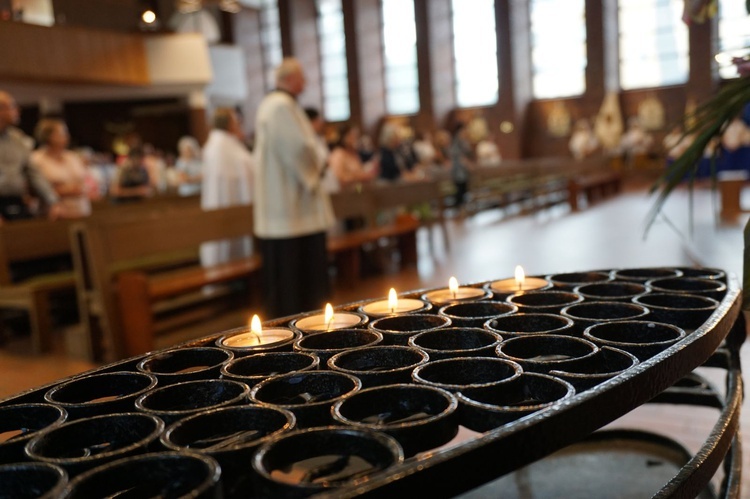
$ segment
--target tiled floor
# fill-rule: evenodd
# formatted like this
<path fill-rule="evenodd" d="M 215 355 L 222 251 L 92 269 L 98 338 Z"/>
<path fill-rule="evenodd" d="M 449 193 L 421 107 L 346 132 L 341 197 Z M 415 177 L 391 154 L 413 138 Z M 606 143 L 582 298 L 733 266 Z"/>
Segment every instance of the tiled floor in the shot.
<path fill-rule="evenodd" d="M 693 228 L 689 223 L 689 202 L 686 192 L 677 192 L 667 205 L 664 216 L 657 220 L 648 235 L 644 238 L 644 221 L 652 202 L 644 190 L 635 190 L 575 214 L 562 207 L 527 216 L 511 216 L 497 209 L 449 222 L 450 249 L 445 249 L 438 229 L 432 234 L 420 232 L 420 258 L 418 268 L 368 279 L 355 289 L 336 291 L 335 304 L 371 297 L 384 296 L 392 285 L 399 291 L 445 285 L 452 274 L 464 283 L 511 276 L 516 263 L 523 265 L 528 274 L 545 274 L 569 271 L 624 267 L 701 265 L 721 268 L 738 276 L 742 274 L 743 228 L 746 217 L 735 225 L 717 225 L 713 207 L 717 200 L 706 189 L 695 192 Z M 23 342 L 11 345 L 14 351 L 0 350 L 0 397 L 90 368 L 88 363 L 69 359 L 59 355 L 35 357 L 19 353 L 25 346 Z M 615 424 L 619 426 L 637 426 L 662 432 L 678 440 L 691 450 L 695 450 L 710 429 L 712 420 L 703 410 L 680 411 L 668 406 L 648 406 L 637 410 Z M 745 468 L 750 470 L 750 437 L 745 436 Z M 742 422 L 743 428 L 750 428 L 750 407 L 746 407 Z M 742 497 L 750 497 L 750 478 L 746 478 Z M 749 349 L 745 348 L 742 355 L 746 366 L 750 361 Z"/>

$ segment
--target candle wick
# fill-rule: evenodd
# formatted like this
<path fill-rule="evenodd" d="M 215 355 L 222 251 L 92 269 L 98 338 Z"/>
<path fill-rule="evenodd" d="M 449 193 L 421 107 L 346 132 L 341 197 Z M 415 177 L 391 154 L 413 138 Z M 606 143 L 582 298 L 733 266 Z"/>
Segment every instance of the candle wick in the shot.
<path fill-rule="evenodd" d="M 455 290 L 452 291 L 453 298 L 454 300 L 457 299 L 457 291 Z"/>
<path fill-rule="evenodd" d="M 255 338 L 257 341 L 257 342 L 259 345 L 262 344 L 261 337 L 257 332 L 253 331 L 251 331 L 251 333 Z"/>
<path fill-rule="evenodd" d="M 333 323 L 334 319 L 332 316 L 331 319 L 327 322 L 326 327 L 328 331 L 330 331 Z"/>

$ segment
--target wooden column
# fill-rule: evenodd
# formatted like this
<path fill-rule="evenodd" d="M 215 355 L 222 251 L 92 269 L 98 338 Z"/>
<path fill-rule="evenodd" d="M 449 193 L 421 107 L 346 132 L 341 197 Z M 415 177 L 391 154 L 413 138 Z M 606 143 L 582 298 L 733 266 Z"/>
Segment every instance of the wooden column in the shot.
<path fill-rule="evenodd" d="M 248 97 L 242 105 L 243 121 L 243 128 L 246 133 L 251 133 L 254 129 L 255 116 L 260 102 L 265 94 L 263 55 L 260 33 L 260 15 L 258 11 L 253 9 L 243 9 L 234 16 L 234 37 L 236 44 L 243 49 L 248 90 Z"/>
<path fill-rule="evenodd" d="M 432 76 L 430 22 L 428 11 L 429 0 L 414 0 L 416 37 L 417 67 L 419 86 L 418 90 L 419 94 L 420 109 L 414 120 L 415 130 L 431 130 L 435 121 L 434 110 Z M 451 39 L 441 40 L 441 45 L 450 43 Z"/>
<path fill-rule="evenodd" d="M 342 9 L 344 20 L 344 24 L 347 64 L 348 76 L 348 85 L 350 104 L 350 122 L 361 129 L 363 128 L 362 104 L 359 75 L 360 73 L 360 68 L 358 48 L 358 41 L 355 12 L 355 0 L 342 0 Z"/>
<path fill-rule="evenodd" d="M 374 133 L 379 120 L 386 114 L 382 29 L 382 17 L 379 0 L 351 0 L 357 41 L 357 58 L 359 62 L 358 68 L 360 119 L 365 133 Z"/>
<path fill-rule="evenodd" d="M 444 122 L 450 111 L 456 107 L 456 95 L 454 61 L 452 11 L 451 0 L 426 0 L 427 13 L 430 42 L 429 50 L 431 94 L 433 126 L 442 127 Z"/>
<path fill-rule="evenodd" d="M 689 27 L 689 74 L 686 86 L 686 99 L 692 99 L 697 103 L 701 103 L 710 97 L 716 90 L 718 81 L 714 69 L 714 55 L 717 49 L 713 36 L 714 32 L 718 28 L 716 20 L 709 20 L 701 24 L 692 23 Z"/>

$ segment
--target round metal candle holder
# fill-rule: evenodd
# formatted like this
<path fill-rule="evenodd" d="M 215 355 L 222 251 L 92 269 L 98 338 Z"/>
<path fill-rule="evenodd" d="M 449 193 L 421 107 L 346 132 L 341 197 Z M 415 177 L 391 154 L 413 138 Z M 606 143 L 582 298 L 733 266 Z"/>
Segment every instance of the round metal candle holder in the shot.
<path fill-rule="evenodd" d="M 583 301 L 583 297 L 578 294 L 571 291 L 534 291 L 511 295 L 507 298 L 507 302 L 517 307 L 519 312 L 524 313 L 550 313 L 554 314 L 558 313 L 565 307 L 574 304 L 579 303 Z"/>
<path fill-rule="evenodd" d="M 525 372 L 528 371 L 540 373 L 546 373 L 554 369 L 564 369 L 582 359 L 590 357 L 598 353 L 599 347 L 592 342 L 575 337 L 560 335 L 549 335 L 528 335 L 507 339 L 497 347 L 496 352 L 498 356 L 520 364 Z"/>
<path fill-rule="evenodd" d="M 320 358 L 320 362 L 325 365 L 328 359 L 339 352 L 356 348 L 375 346 L 383 341 L 383 335 L 376 331 L 364 329 L 342 329 L 328 332 L 318 333 L 303 336 L 295 342 L 294 347 L 295 351 L 307 353 L 314 353 Z"/>
<path fill-rule="evenodd" d="M 664 278 L 672 278 L 682 276 L 682 272 L 676 268 L 660 267 L 656 267 L 652 268 L 644 268 L 622 269 L 613 271 L 613 278 L 619 281 L 629 281 L 641 283 L 645 283 L 650 280 Z"/>
<path fill-rule="evenodd" d="M 334 311 L 334 324 L 336 321 L 336 316 L 340 314 L 342 315 L 346 314 L 346 318 L 351 318 L 351 323 L 341 326 L 336 327 L 335 325 L 329 329 L 325 327 L 321 327 L 316 329 L 307 329 L 297 325 L 302 321 L 308 320 L 311 318 L 324 315 L 323 311 L 318 311 L 300 315 L 289 322 L 289 326 L 293 331 L 298 332 L 304 335 L 336 330 L 337 329 L 351 329 L 364 327 L 368 324 L 369 320 L 368 316 L 359 312 L 350 310 L 338 309 Z M 357 322 L 353 322 L 356 317 Z M 324 322 L 321 319 L 321 324 Z"/>
<path fill-rule="evenodd" d="M 165 426 L 162 420 L 152 415 L 133 413 L 122 413 L 100 416 L 69 422 L 38 435 L 27 443 L 26 452 L 31 459 L 62 467 L 71 475 L 76 475 L 100 465 L 130 455 L 142 453 L 158 445 L 158 439 Z"/>
<path fill-rule="evenodd" d="M 548 375 L 532 373 L 523 373 L 520 377 L 504 385 L 502 390 L 491 387 L 475 388 L 462 391 L 456 395 L 460 405 L 459 411 L 462 425 L 474 431 L 485 432 L 512 422 L 530 414 L 536 413 L 575 395 L 575 388 L 566 381 Z"/>
<path fill-rule="evenodd" d="M 571 290 L 581 285 L 607 282 L 611 280 L 612 278 L 609 272 L 601 271 L 591 271 L 587 272 L 582 272 L 560 273 L 547 276 L 547 278 L 556 288 L 567 289 Z"/>
<path fill-rule="evenodd" d="M 383 345 L 399 345 L 404 346 L 408 344 L 409 337 L 421 332 L 436 330 L 450 326 L 452 322 L 448 318 L 436 315 L 420 314 L 412 314 L 408 315 L 391 316 L 378 319 L 369 324 L 368 328 L 383 335 Z"/>
<path fill-rule="evenodd" d="M 413 380 L 417 383 L 453 391 L 459 391 L 467 389 L 504 384 L 520 376 L 523 370 L 519 364 L 510 360 L 491 357 L 462 357 L 458 358 L 431 361 L 414 369 L 412 376 Z"/>
<path fill-rule="evenodd" d="M 417 314 L 426 313 L 432 310 L 432 304 L 420 298 L 408 298 L 400 295 L 398 298 L 399 303 L 405 303 L 409 305 L 413 305 L 415 308 L 408 310 L 401 310 L 397 309 L 394 311 L 383 310 L 385 311 L 373 311 L 368 308 L 372 308 L 374 303 L 387 303 L 387 300 L 381 299 L 375 299 L 369 300 L 363 303 L 355 310 L 359 313 L 367 316 L 373 319 L 395 315 L 408 314 Z"/>
<path fill-rule="evenodd" d="M 668 278 L 664 279 L 656 279 L 648 281 L 646 284 L 653 292 L 702 295 L 719 300 L 726 294 L 726 285 L 722 282 L 717 280 L 693 278 Z"/>
<path fill-rule="evenodd" d="M 654 321 L 670 324 L 686 329 L 695 329 L 702 325 L 720 304 L 714 299 L 704 296 L 686 294 L 664 293 L 649 293 L 649 294 L 637 297 L 632 301 L 648 308 L 650 312 L 648 318 Z"/>
<path fill-rule="evenodd" d="M 11 499 L 56 499 L 62 496 L 63 491 L 68 482 L 68 476 L 64 469 L 53 465 L 42 463 L 14 463 L 0 466 L 0 497 Z"/>
<path fill-rule="evenodd" d="M 458 327 L 451 327 L 418 334 L 409 338 L 409 346 L 419 348 L 429 355 L 430 360 L 437 360 L 456 357 L 471 357 L 494 356 L 495 347 L 503 340 L 500 335 L 480 328 Z"/>
<path fill-rule="evenodd" d="M 514 278 L 501 279 L 488 282 L 483 285 L 484 289 L 491 294 L 491 299 L 496 300 L 505 300 L 510 295 L 523 293 L 545 291 L 553 289 L 553 284 L 545 278 L 539 277 L 526 278 L 524 286 L 518 287 Z"/>
<path fill-rule="evenodd" d="M 231 345 L 232 340 L 236 340 L 246 335 L 254 335 L 247 326 L 230 330 L 224 333 L 216 340 L 215 344 L 217 347 L 231 351 L 236 358 L 262 353 L 277 352 L 287 352 L 292 351 L 294 341 L 302 336 L 301 332 L 290 329 L 291 334 L 290 338 L 270 343 L 259 345 L 251 345 L 245 346 Z M 277 329 L 275 328 L 287 329 L 280 326 L 268 326 L 267 329 Z"/>
<path fill-rule="evenodd" d="M 94 497 L 135 497 L 194 498 L 217 499 L 221 496 L 221 469 L 215 460 L 208 456 L 192 453 L 160 452 L 125 458 L 101 466 L 82 474 L 71 481 L 65 490 L 64 498 L 69 499 L 88 499 Z"/>
<path fill-rule="evenodd" d="M 366 482 L 370 474 L 385 470 L 403 461 L 403 451 L 395 439 L 384 433 L 350 428 L 329 427 L 310 429 L 289 434 L 266 444 L 257 452 L 252 462 L 257 479 L 256 487 L 261 497 L 288 498 L 306 497 L 317 493 L 332 492 L 338 487 Z"/>
<path fill-rule="evenodd" d="M 262 353 L 234 359 L 222 367 L 220 372 L 223 379 L 229 379 L 247 384 L 250 388 L 269 377 L 294 372 L 318 370 L 320 360 L 317 355 L 311 353 L 295 352 L 272 352 L 270 353 Z"/>
<path fill-rule="evenodd" d="M 136 400 L 135 406 L 139 411 L 157 416 L 169 424 L 198 412 L 210 409 L 247 403 L 249 393 L 249 387 L 243 383 L 226 379 L 217 380 L 201 380 L 184 382 L 156 389 L 142 396 Z"/>
<path fill-rule="evenodd" d="M 395 438 L 403 449 L 405 455 L 409 456 L 438 447 L 447 443 L 455 437 L 458 431 L 457 400 L 450 392 L 433 387 L 407 384 L 399 384 L 366 389 L 334 404 L 333 415 L 335 420 L 345 425 L 357 428 L 383 432 Z"/>
<path fill-rule="evenodd" d="M 514 305 L 505 302 L 493 301 L 476 301 L 474 302 L 458 303 L 445 306 L 438 311 L 439 315 L 449 318 L 453 326 L 468 327 L 482 327 L 485 322 L 489 319 L 508 315 L 517 312 L 518 308 Z"/>
<path fill-rule="evenodd" d="M 365 388 L 377 386 L 410 382 L 412 371 L 418 366 L 426 363 L 429 359 L 428 354 L 420 349 L 403 346 L 379 346 L 359 349 L 338 353 L 328 360 L 328 367 L 334 371 L 341 372 L 357 377 Z"/>
<path fill-rule="evenodd" d="M 580 303 L 568 306 L 561 310 L 561 315 L 569 318 L 574 321 L 574 328 L 577 334 L 580 334 L 588 327 L 598 324 L 617 321 L 630 320 L 640 320 L 645 318 L 649 314 L 649 310 L 644 306 L 634 303 L 600 301 Z"/>
<path fill-rule="evenodd" d="M 53 387 L 44 394 L 45 401 L 62 407 L 67 411 L 70 419 L 106 414 L 131 411 L 135 408 L 134 403 L 137 398 L 153 389 L 157 384 L 157 378 L 150 374 L 135 372 L 111 372 L 113 373 L 94 374 L 78 377 L 59 385 Z"/>
<path fill-rule="evenodd" d="M 488 289 L 474 286 L 461 286 L 457 295 L 453 296 L 450 290 L 446 288 L 429 291 L 421 295 L 421 299 L 430 303 L 434 306 L 440 307 L 451 304 L 469 301 L 479 301 L 488 299 L 492 297 L 492 293 Z M 468 296 L 461 297 L 463 292 Z"/>
<path fill-rule="evenodd" d="M 574 291 L 579 294 L 587 300 L 594 301 L 623 301 L 628 302 L 637 296 L 649 292 L 645 285 L 637 282 L 611 281 L 609 282 L 583 285 L 576 287 Z"/>
<path fill-rule="evenodd" d="M 150 355 L 137 364 L 138 371 L 156 376 L 159 386 L 174 384 L 180 382 L 217 377 L 222 366 L 233 359 L 234 355 L 231 351 L 214 347 L 189 347 L 185 348 L 176 348 Z"/>
<path fill-rule="evenodd" d="M 571 319 L 554 314 L 538 313 L 520 313 L 489 320 L 484 324 L 484 328 L 489 331 L 500 335 L 505 339 L 533 334 L 563 334 L 572 330 L 574 324 Z"/>
<path fill-rule="evenodd" d="M 35 404 L 19 404 L 0 407 L 0 464 L 18 463 L 27 459 L 24 452 L 25 445 L 41 431 L 48 430 L 60 426 L 67 418 L 67 412 L 62 408 L 48 404 Z M 0 497 L 9 497 L 4 495 L 0 492 Z"/>
<path fill-rule="evenodd" d="M 578 392 L 582 392 L 618 375 L 637 365 L 640 361 L 636 356 L 624 350 L 603 345 L 595 355 L 571 363 L 563 370 L 551 370 L 549 374 L 569 382 Z"/>
<path fill-rule="evenodd" d="M 715 268 L 697 267 L 680 267 L 676 269 L 682 272 L 682 277 L 692 278 L 696 278 L 714 280 L 722 280 L 726 279 L 726 274 L 723 270 Z"/>
<path fill-rule="evenodd" d="M 168 427 L 161 437 L 161 442 L 166 448 L 177 451 L 192 451 L 211 456 L 220 464 L 222 472 L 222 481 L 225 497 L 253 497 L 251 474 L 248 469 L 255 450 L 265 442 L 289 432 L 295 425 L 295 417 L 291 412 L 276 408 L 249 405 L 216 409 L 197 414 L 181 420 Z"/>
<path fill-rule="evenodd" d="M 321 371 L 310 371 L 276 376 L 263 381 L 254 387 L 251 393 L 251 398 L 257 403 L 285 409 L 291 411 L 296 417 L 298 427 L 303 428 L 328 425 L 332 423 L 331 408 L 333 404 L 342 398 L 353 394 L 359 390 L 362 385 L 359 379 L 351 375 L 339 372 Z"/>
<path fill-rule="evenodd" d="M 631 353 L 643 361 L 659 353 L 685 337 L 685 331 L 673 325 L 647 321 L 619 321 L 611 323 L 593 325 L 584 331 L 584 338 L 599 344 L 621 349 Z"/>

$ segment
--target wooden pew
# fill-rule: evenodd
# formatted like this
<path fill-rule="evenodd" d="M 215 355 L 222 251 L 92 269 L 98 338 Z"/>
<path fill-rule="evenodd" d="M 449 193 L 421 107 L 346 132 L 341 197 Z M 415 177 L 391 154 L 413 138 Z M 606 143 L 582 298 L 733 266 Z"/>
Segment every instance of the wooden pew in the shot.
<path fill-rule="evenodd" d="M 10 268 L 12 264 L 21 263 L 29 264 L 50 257 L 63 257 L 70 254 L 71 250 L 68 234 L 70 222 L 65 220 L 52 221 L 44 219 L 5 222 L 0 228 L 0 309 L 19 309 L 27 311 L 30 319 L 32 347 L 35 353 L 46 351 L 50 347 L 52 327 L 50 312 L 50 297 L 56 293 L 75 290 L 74 272 L 65 270 L 25 278 L 19 282 L 13 282 Z"/>
<path fill-rule="evenodd" d="M 93 219 L 76 227 L 74 234 L 78 255 L 75 261 L 81 283 L 79 294 L 86 302 L 90 314 L 98 319 L 105 345 L 104 357 L 111 360 L 141 353 L 153 349 L 155 332 L 195 320 L 195 315 L 187 314 L 185 320 L 165 319 L 166 325 L 160 325 L 158 317 L 159 305 L 166 300 L 177 300 L 194 291 L 200 299 L 202 286 L 249 278 L 261 267 L 258 255 L 210 268 L 204 268 L 195 263 L 195 255 L 202 242 L 252 235 L 252 206 L 239 206 L 218 210 L 204 211 L 197 207 L 180 210 L 159 210 L 143 217 L 122 217 Z M 96 344 L 92 344 L 93 355 L 98 355 Z M 191 306 L 194 313 L 196 303 L 183 303 Z"/>
<path fill-rule="evenodd" d="M 750 177 L 746 171 L 742 170 L 737 171 L 723 171 L 718 174 L 718 184 L 720 195 L 720 217 L 723 222 L 730 223 L 735 223 L 740 215 L 749 211 L 742 207 L 741 198 L 742 191 L 747 184 Z"/>

